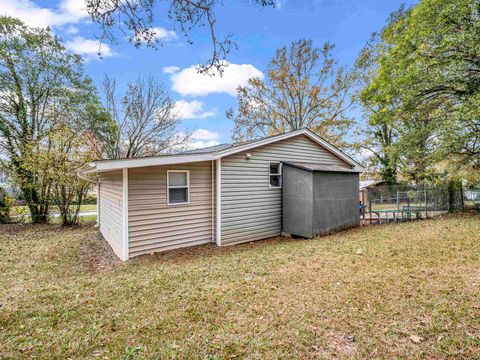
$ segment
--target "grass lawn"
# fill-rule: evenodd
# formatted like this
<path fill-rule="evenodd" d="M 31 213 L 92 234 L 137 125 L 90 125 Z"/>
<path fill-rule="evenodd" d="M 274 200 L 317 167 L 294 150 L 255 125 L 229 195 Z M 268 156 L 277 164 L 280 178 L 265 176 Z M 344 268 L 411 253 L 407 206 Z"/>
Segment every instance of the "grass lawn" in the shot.
<path fill-rule="evenodd" d="M 29 214 L 29 211 L 28 206 L 24 205 L 20 205 L 22 206 L 14 206 L 12 209 L 12 215 L 17 214 Z M 96 209 L 96 204 L 84 204 L 80 206 L 80 211 L 95 211 Z M 55 205 L 51 205 L 50 208 L 50 212 L 54 213 L 55 212 L 59 212 L 58 208 L 59 207 Z"/>
<path fill-rule="evenodd" d="M 0 225 L 0 358 L 38 357 L 43 358 L 223 358 L 227 357 L 272 358 L 478 358 L 480 354 L 480 215 L 460 214 L 429 220 L 359 228 L 310 241 L 277 239 L 224 248 L 209 246 L 142 257 L 125 263 L 117 261 L 91 224 L 68 230 L 54 225 Z"/>

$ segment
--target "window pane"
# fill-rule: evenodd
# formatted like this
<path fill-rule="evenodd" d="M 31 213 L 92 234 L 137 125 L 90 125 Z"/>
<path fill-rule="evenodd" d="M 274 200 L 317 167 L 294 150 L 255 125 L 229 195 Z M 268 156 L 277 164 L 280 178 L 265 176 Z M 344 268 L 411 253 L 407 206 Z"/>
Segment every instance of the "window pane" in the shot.
<path fill-rule="evenodd" d="M 187 173 L 183 172 L 170 172 L 169 175 L 169 185 L 172 186 L 187 186 Z"/>
<path fill-rule="evenodd" d="M 184 203 L 188 202 L 188 189 L 186 188 L 170 188 L 169 191 L 169 202 L 170 204 L 177 203 Z"/>
<path fill-rule="evenodd" d="M 270 174 L 277 174 L 281 173 L 279 172 L 279 168 L 280 164 L 278 163 L 270 163 Z"/>
<path fill-rule="evenodd" d="M 275 187 L 280 187 L 281 185 L 281 176 L 279 175 L 270 175 L 270 186 Z"/>

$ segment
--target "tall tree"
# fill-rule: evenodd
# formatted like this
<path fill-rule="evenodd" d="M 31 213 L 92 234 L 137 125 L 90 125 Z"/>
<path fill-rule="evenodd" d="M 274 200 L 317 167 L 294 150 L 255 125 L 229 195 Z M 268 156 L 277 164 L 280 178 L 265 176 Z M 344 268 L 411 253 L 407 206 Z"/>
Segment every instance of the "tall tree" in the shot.
<path fill-rule="evenodd" d="M 423 0 L 409 9 L 402 8 L 393 14 L 388 24 L 381 32 L 383 47 L 381 55 L 378 59 L 379 74 L 364 91 L 374 98 L 401 104 L 399 115 L 402 127 L 412 130 L 405 132 L 417 138 L 411 144 L 418 143 L 425 134 L 418 130 L 418 122 L 414 119 L 432 119 L 433 124 L 430 128 L 433 132 L 430 138 L 435 139 L 436 157 L 456 162 L 461 167 L 476 171 L 480 170 L 480 134 L 478 126 L 479 121 L 480 81 L 480 2 L 476 0 Z"/>
<path fill-rule="evenodd" d="M 142 43 L 155 48 L 158 44 L 158 30 L 154 25 L 154 19 L 163 15 L 171 19 L 187 39 L 189 43 L 193 43 L 191 36 L 192 30 L 207 26 L 212 48 L 210 59 L 203 65 L 199 67 L 200 72 L 214 69 L 222 71 L 224 61 L 232 49 L 237 47 L 230 34 L 221 39 L 216 32 L 216 6 L 223 5 L 223 1 L 219 0 L 168 0 L 164 2 L 168 7 L 163 7 L 160 1 L 154 0 L 135 1 L 123 0 L 86 0 L 87 10 L 93 21 L 100 25 L 102 33 L 101 37 L 114 42 L 118 37 L 117 33 L 118 29 L 123 35 L 127 35 L 130 42 L 139 47 Z M 253 0 L 254 4 L 264 7 L 274 7 L 276 2 L 272 0 Z"/>
<path fill-rule="evenodd" d="M 40 176 L 28 166 L 26 159 L 31 159 L 39 151 L 39 147 L 48 144 L 48 137 L 58 123 L 70 115 L 71 108 L 80 108 L 94 97 L 94 90 L 90 80 L 83 75 L 81 60 L 79 56 L 69 54 L 49 29 L 33 28 L 28 27 L 21 21 L 8 17 L 0 17 L 0 148 L 9 157 L 11 170 L 28 204 L 33 222 L 46 222 L 51 192 L 51 182 L 47 178 Z"/>
<path fill-rule="evenodd" d="M 116 133 L 112 141 L 106 142 L 106 156 L 110 158 L 128 158 L 157 155 L 170 149 L 184 145 L 189 139 L 189 135 L 179 135 L 176 130 L 180 120 L 177 115 L 175 104 L 166 91 L 161 83 L 151 77 L 144 79 L 140 78 L 134 82 L 128 84 L 125 93 L 119 97 L 117 93 L 115 80 L 106 77 L 103 86 L 107 109 L 116 123 Z"/>
<path fill-rule="evenodd" d="M 311 40 L 303 39 L 291 43 L 290 48 L 284 47 L 277 50 L 275 56 L 268 65 L 265 79 L 259 78 L 250 79 L 247 86 L 238 88 L 238 112 L 231 110 L 227 112 L 227 116 L 235 121 L 234 139 L 243 140 L 305 128 L 310 129 L 339 147 L 345 146 L 344 138 L 352 124 L 352 120 L 347 116 L 346 111 L 352 104 L 350 93 L 354 80 L 353 73 L 346 72 L 344 68 L 338 66 L 331 54 L 334 45 L 327 43 L 321 48 L 313 48 Z"/>
<path fill-rule="evenodd" d="M 50 197 L 51 203 L 56 205 L 60 214 L 60 219 L 63 226 L 69 226 L 77 224 L 79 220 L 79 212 L 82 204 L 87 195 L 88 191 L 91 187 L 91 182 L 79 178 L 76 171 L 82 166 L 95 159 L 95 148 L 94 143 L 91 143 L 89 137 L 84 135 L 83 127 L 77 127 L 73 124 L 66 121 L 61 121 L 55 125 L 48 137 L 35 146 L 37 150 L 29 154 L 28 158 L 25 158 L 25 167 L 45 183 L 49 183 L 52 193 Z"/>
<path fill-rule="evenodd" d="M 418 183 L 433 182 L 441 175 L 434 165 L 439 162 L 438 151 L 438 142 L 436 139 L 436 122 L 434 112 L 424 111 L 426 110 L 415 113 L 407 113 L 405 118 L 400 120 L 398 125 L 399 139 L 396 145 L 396 153 L 398 154 L 401 172 L 404 178 Z"/>
<path fill-rule="evenodd" d="M 355 71 L 357 75 L 357 99 L 361 105 L 365 123 L 357 128 L 354 147 L 364 155 L 366 150 L 367 161 L 380 175 L 382 180 L 389 184 L 393 184 L 397 183 L 397 175 L 399 168 L 399 155 L 398 150 L 399 130 L 398 132 L 399 123 L 397 115 L 397 111 L 399 104 L 394 101 L 386 99 L 376 91 L 371 89 L 371 84 L 378 76 L 379 67 L 378 62 L 383 50 L 383 44 L 375 33 L 372 38 L 362 50 L 357 59 L 355 65 Z"/>

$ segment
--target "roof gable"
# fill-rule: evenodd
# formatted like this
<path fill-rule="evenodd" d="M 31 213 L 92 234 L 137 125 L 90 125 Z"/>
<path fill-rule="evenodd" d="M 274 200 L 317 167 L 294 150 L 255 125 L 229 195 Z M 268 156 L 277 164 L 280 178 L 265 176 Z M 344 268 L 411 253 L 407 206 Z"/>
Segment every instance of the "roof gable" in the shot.
<path fill-rule="evenodd" d="M 126 159 L 106 160 L 96 161 L 88 164 L 88 168 L 83 168 L 78 171 L 79 175 L 85 174 L 93 172 L 110 171 L 125 168 L 133 168 L 162 165 L 176 164 L 203 161 L 208 161 L 220 159 L 226 156 L 246 151 L 266 145 L 303 135 L 350 165 L 356 170 L 363 171 L 363 167 L 357 162 L 340 150 L 308 129 L 301 129 L 292 132 L 276 135 L 269 137 L 245 142 L 237 144 L 224 144 L 206 149 L 200 149 L 194 152 L 188 152 L 179 154 L 150 157 Z"/>
<path fill-rule="evenodd" d="M 217 152 L 217 156 L 222 157 L 245 151 L 269 144 L 304 135 L 305 136 L 315 143 L 338 157 L 357 170 L 363 171 L 363 167 L 357 162 L 342 151 L 308 129 L 303 129 L 261 139 L 256 141 L 249 142 L 245 144 L 241 144 L 228 149 Z"/>

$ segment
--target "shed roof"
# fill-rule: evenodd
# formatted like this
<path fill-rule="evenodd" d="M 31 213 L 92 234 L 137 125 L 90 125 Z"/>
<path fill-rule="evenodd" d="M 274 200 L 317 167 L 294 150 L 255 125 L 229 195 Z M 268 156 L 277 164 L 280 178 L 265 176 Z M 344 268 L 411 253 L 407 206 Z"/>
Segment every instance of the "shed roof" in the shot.
<path fill-rule="evenodd" d="M 283 164 L 304 170 L 314 172 L 330 172 L 353 173 L 359 173 L 362 171 L 354 168 L 352 169 L 346 168 L 335 165 L 327 165 L 311 163 L 288 162 L 282 162 Z"/>
<path fill-rule="evenodd" d="M 308 129 L 301 129 L 295 131 L 271 136 L 259 139 L 229 144 L 221 144 L 205 148 L 158 156 L 124 159 L 120 159 L 98 160 L 87 164 L 77 171 L 80 177 L 90 173 L 115 170 L 127 168 L 134 168 L 150 166 L 178 164 L 195 162 L 216 160 L 226 156 L 286 139 L 300 135 L 305 135 L 318 144 L 342 159 L 359 172 L 363 171 L 363 167 L 356 161 L 339 149 Z"/>

